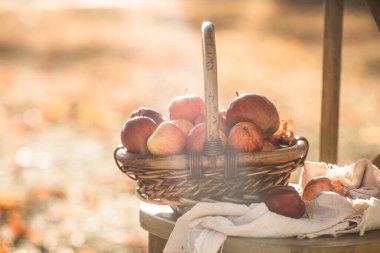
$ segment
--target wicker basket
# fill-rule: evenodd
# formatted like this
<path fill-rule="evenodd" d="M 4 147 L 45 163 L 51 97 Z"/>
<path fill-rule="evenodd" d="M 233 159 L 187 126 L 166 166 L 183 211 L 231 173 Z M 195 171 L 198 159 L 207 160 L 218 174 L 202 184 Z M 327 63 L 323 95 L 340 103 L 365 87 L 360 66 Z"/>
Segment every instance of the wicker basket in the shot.
<path fill-rule="evenodd" d="M 308 149 L 308 141 L 302 137 L 296 137 L 286 146 L 273 151 L 255 152 L 241 152 L 223 151 L 219 137 L 218 108 L 218 97 L 216 75 L 216 57 L 214 27 L 211 23 L 205 22 L 202 27 L 203 52 L 205 87 L 206 121 L 206 132 L 205 151 L 201 153 L 193 153 L 180 155 L 164 156 L 141 155 L 129 153 L 122 147 L 115 148 L 114 157 L 118 168 L 132 179 L 137 181 L 137 196 L 146 202 L 169 205 L 176 207 L 192 205 L 200 201 L 214 202 L 221 201 L 244 204 L 260 201 L 262 194 L 269 188 L 276 185 L 287 185 L 292 171 L 304 163 Z"/>
<path fill-rule="evenodd" d="M 227 152 L 223 155 L 212 157 L 202 154 L 193 154 L 164 157 L 144 156 L 127 153 L 123 147 L 118 147 L 115 151 L 115 159 L 121 171 L 137 182 L 138 187 L 136 193 L 143 201 L 158 204 L 166 204 L 174 206 L 191 205 L 199 201 L 222 201 L 245 204 L 260 201 L 261 195 L 267 189 L 276 185 L 287 185 L 292 171 L 303 163 L 308 149 L 308 144 L 305 138 L 296 138 L 289 147 L 273 151 L 249 153 L 243 153 Z"/>

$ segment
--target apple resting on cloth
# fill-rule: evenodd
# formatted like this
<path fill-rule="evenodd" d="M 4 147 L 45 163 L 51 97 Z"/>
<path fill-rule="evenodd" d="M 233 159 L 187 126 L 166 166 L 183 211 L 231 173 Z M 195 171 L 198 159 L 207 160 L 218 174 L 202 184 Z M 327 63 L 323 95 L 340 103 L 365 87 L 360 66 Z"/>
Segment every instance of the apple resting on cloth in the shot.
<path fill-rule="evenodd" d="M 173 155 L 181 153 L 185 147 L 186 143 L 186 136 L 180 128 L 176 125 L 170 122 L 162 122 L 157 128 L 149 138 L 148 137 L 147 145 L 149 152 L 154 155 Z"/>
<path fill-rule="evenodd" d="M 305 201 L 309 201 L 314 199 L 319 196 L 319 194 L 323 191 L 334 191 L 334 187 L 330 179 L 326 177 L 322 176 L 318 177 L 316 177 L 310 180 L 305 186 L 302 193 L 302 199 Z"/>
<path fill-rule="evenodd" d="M 263 137 L 261 131 L 254 123 L 250 122 L 239 122 L 233 126 L 230 130 L 228 138 L 228 147 L 234 150 L 244 152 L 250 152 L 257 151 L 261 150 L 264 144 L 263 141 Z"/>
<path fill-rule="evenodd" d="M 186 119 L 193 123 L 194 123 L 195 119 L 198 115 L 206 113 L 205 112 L 205 105 L 204 101 L 199 95 L 193 94 L 187 94 L 189 95 L 179 96 L 174 98 L 170 101 L 169 106 L 169 116 L 170 120 L 181 119 Z"/>
<path fill-rule="evenodd" d="M 265 97 L 261 95 L 252 93 L 247 93 L 249 94 L 244 94 L 234 99 L 229 105 L 227 109 L 227 113 L 226 118 L 228 127 L 231 127 L 237 123 L 247 121 L 255 123 L 261 130 L 264 138 L 265 139 L 269 137 L 276 132 L 279 127 L 280 122 L 279 117 L 278 111 L 271 101 L 270 101 Z"/>
<path fill-rule="evenodd" d="M 186 148 L 188 152 L 193 153 L 198 152 L 202 152 L 204 148 L 204 144 L 206 139 L 206 124 L 204 123 L 199 123 L 191 129 L 187 137 L 187 139 Z M 219 136 L 222 142 L 223 147 L 225 148 L 226 144 L 226 140 L 227 138 L 225 134 L 220 130 L 219 131 Z"/>
<path fill-rule="evenodd" d="M 137 116 L 144 116 L 150 118 L 155 121 L 157 125 L 161 124 L 164 120 L 164 116 L 160 113 L 152 109 L 143 107 L 140 107 L 140 108 L 132 112 L 130 117 L 133 118 Z"/>
<path fill-rule="evenodd" d="M 147 140 L 150 135 L 154 132 L 158 125 L 150 118 L 142 116 L 137 116 L 133 118 L 126 121 L 123 126 L 121 132 L 121 141 L 122 145 L 126 148 L 128 152 L 135 153 L 143 154 L 148 153 L 147 144 Z"/>
<path fill-rule="evenodd" d="M 299 194 L 295 188 L 288 186 L 274 186 L 267 191 L 264 198 L 264 201 L 270 211 L 274 212 L 281 215 L 293 218 L 301 218 L 304 214 L 306 210 L 305 205 Z"/>

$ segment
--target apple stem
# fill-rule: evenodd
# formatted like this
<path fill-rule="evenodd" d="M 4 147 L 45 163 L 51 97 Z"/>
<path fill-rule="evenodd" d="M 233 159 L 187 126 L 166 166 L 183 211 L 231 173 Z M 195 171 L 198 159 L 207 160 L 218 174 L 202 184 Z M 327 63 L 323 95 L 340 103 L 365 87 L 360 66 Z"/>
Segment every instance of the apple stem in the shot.
<path fill-rule="evenodd" d="M 235 91 L 237 97 L 239 97 L 239 95 L 238 91 Z"/>

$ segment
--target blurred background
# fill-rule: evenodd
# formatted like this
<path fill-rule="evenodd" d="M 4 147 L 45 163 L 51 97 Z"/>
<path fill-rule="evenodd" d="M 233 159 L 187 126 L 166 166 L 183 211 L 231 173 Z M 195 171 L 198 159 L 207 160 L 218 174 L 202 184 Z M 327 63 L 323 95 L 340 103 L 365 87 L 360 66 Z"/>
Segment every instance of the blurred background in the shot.
<path fill-rule="evenodd" d="M 203 81 L 200 28 L 202 20 L 210 20 L 215 24 L 218 59 L 219 97 L 220 108 L 225 108 L 238 93 L 254 92 L 264 94 L 275 104 L 282 117 L 293 117 L 299 134 L 310 140 L 309 161 L 318 161 L 322 70 L 323 1 L 280 0 L 262 1 L 209 1 L 83 0 L 0 0 L 0 252 L 57 252 L 61 253 L 82 252 L 146 252 L 147 235 L 138 225 L 138 201 L 134 194 L 135 183 L 121 173 L 114 164 L 112 152 L 119 143 L 119 131 L 133 110 L 141 106 L 150 107 L 166 114 L 169 101 L 176 96 L 191 92 L 203 95 Z M 340 137 L 339 142 L 339 165 L 349 164 L 360 158 L 373 159 L 380 151 L 380 34 L 368 10 L 362 1 L 346 1 L 342 57 Z"/>

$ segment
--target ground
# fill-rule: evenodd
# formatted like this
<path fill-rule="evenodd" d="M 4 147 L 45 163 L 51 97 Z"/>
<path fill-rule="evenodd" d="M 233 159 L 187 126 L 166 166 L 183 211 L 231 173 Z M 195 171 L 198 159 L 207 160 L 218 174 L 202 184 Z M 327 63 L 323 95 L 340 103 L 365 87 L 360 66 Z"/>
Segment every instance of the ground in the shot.
<path fill-rule="evenodd" d="M 146 234 L 138 225 L 138 201 L 134 194 L 135 183 L 118 170 L 113 160 L 112 151 L 120 143 L 119 134 L 121 126 L 129 117 L 131 111 L 141 106 L 152 107 L 165 114 L 171 98 L 189 92 L 203 94 L 203 83 L 200 29 L 202 20 L 211 20 L 215 23 L 218 60 L 219 100 L 222 109 L 239 93 L 254 92 L 264 94 L 275 104 L 282 117 L 291 116 L 296 123 L 298 134 L 305 136 L 310 142 L 309 161 L 318 161 L 322 65 L 323 9 L 322 1 L 316 1 L 312 4 L 301 4 L 297 1 L 176 1 L 166 4 L 160 1 L 139 3 L 131 1 L 121 7 L 91 8 L 80 6 L 45 6 L 43 1 L 35 1 L 34 6 L 0 3 L 0 167 L 0 252 L 45 252 L 146 252 Z M 348 164 L 360 158 L 373 159 L 380 151 L 380 59 L 379 32 L 366 7 L 348 0 L 344 21 L 339 154 L 339 164 Z"/>

